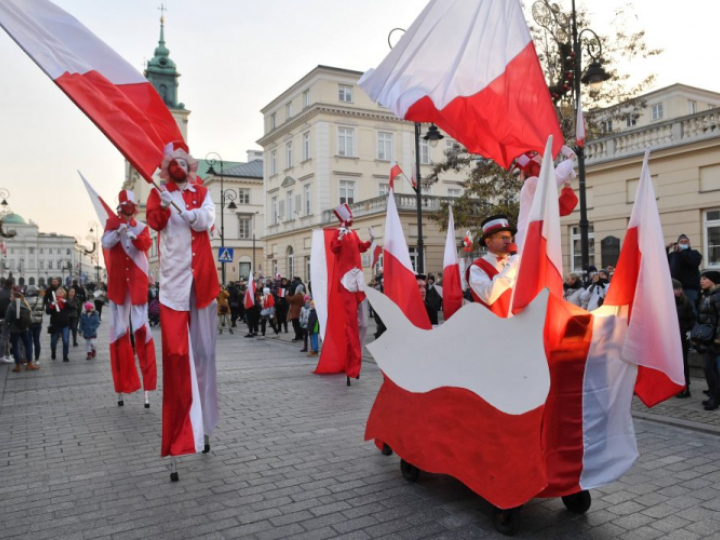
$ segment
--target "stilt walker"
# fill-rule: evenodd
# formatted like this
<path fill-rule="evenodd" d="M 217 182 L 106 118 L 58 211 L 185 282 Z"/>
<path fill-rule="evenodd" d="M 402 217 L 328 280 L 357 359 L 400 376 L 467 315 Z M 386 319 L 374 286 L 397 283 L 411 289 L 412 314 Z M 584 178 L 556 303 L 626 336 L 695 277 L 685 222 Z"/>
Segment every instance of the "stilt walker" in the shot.
<path fill-rule="evenodd" d="M 215 355 L 216 325 L 216 298 L 219 292 L 219 285 L 210 243 L 210 232 L 214 222 L 215 208 L 208 189 L 197 181 L 196 172 L 199 164 L 182 148 L 173 149 L 169 144 L 162 162 L 160 175 L 165 181 L 160 188 L 152 190 L 147 203 L 148 225 L 159 232 L 160 298 L 163 363 L 163 392 L 162 457 L 171 456 L 171 481 L 177 481 L 176 456 L 200 452 L 207 453 L 210 449 L 209 439 L 218 420 L 218 409 Z"/>
<path fill-rule="evenodd" d="M 141 388 L 130 338 L 130 323 L 133 330 L 135 346 L 142 374 L 142 385 L 145 392 L 145 409 L 150 407 L 148 393 L 156 389 L 157 373 L 154 343 L 148 322 L 147 307 L 148 273 L 148 251 L 152 242 L 147 225 L 135 219 L 137 212 L 137 202 L 132 191 L 124 190 L 119 193 L 118 214 L 108 216 L 102 240 L 108 272 L 108 295 L 110 318 L 110 350 L 113 379 L 119 407 L 124 405 L 123 394 L 133 393 Z"/>

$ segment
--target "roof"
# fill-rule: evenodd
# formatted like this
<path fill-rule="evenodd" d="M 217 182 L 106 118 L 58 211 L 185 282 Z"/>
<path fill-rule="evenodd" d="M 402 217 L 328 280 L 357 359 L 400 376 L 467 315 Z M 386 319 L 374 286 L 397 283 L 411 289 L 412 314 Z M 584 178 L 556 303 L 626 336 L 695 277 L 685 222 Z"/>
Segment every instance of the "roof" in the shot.
<path fill-rule="evenodd" d="M 3 217 L 2 218 L 2 224 L 26 224 L 26 221 L 19 215 L 11 213 Z"/>
<path fill-rule="evenodd" d="M 197 173 L 200 177 L 204 178 L 209 174 L 207 174 L 210 167 L 209 161 L 204 159 L 198 159 L 198 169 Z M 223 173 L 226 174 L 229 169 L 239 165 L 244 164 L 242 162 L 228 161 L 223 161 Z M 220 173 L 220 166 L 219 161 L 215 161 L 215 163 L 213 167 L 217 175 Z"/>
<path fill-rule="evenodd" d="M 258 159 L 245 163 L 238 163 L 236 166 L 225 169 L 225 174 L 230 176 L 258 178 L 262 179 L 264 174 L 263 160 Z"/>

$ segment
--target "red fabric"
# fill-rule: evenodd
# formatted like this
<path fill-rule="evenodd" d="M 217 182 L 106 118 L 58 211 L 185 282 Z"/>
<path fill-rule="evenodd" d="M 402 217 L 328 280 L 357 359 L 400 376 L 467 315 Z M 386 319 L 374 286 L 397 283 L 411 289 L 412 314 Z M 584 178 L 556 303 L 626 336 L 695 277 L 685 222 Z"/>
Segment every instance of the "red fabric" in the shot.
<path fill-rule="evenodd" d="M 517 278 L 512 307 L 512 313 L 517 314 L 532 302 L 539 292 L 546 288 L 550 290 L 551 294 L 559 298 L 563 297 L 563 277 L 549 258 L 547 248 L 547 239 L 542 235 L 543 221 L 534 221 L 529 224 L 524 245 L 522 257 L 525 264 L 530 263 L 530 267 L 522 266 Z"/>
<path fill-rule="evenodd" d="M 428 330 L 432 328 L 427 312 L 419 291 L 415 274 L 407 268 L 389 251 L 384 249 L 384 276 L 383 281 L 385 294 L 396 303 L 410 322 L 419 328 Z"/>
<path fill-rule="evenodd" d="M 564 187 L 560 192 L 559 201 L 560 216 L 566 216 L 571 214 L 577 206 L 578 200 L 577 196 L 572 188 L 568 187 Z"/>
<path fill-rule="evenodd" d="M 512 295 L 512 289 L 506 290 L 492 305 L 488 305 L 479 298 L 471 288 L 470 289 L 471 293 L 474 300 L 486 307 L 497 316 L 503 318 L 507 318 L 509 314 Z M 480 268 L 492 279 L 499 273 L 495 267 L 487 261 L 482 258 L 478 258 L 472 264 Z M 470 268 L 468 267 L 466 279 L 469 281 Z"/>
<path fill-rule="evenodd" d="M 501 508 L 516 507 L 528 501 L 547 486 L 547 479 L 542 444 L 543 406 L 522 415 L 510 415 L 500 411 L 475 394 L 460 388 L 441 388 L 425 393 L 411 393 L 397 386 L 386 377 L 370 413 L 365 434 L 365 440 L 374 439 L 385 442 L 403 459 L 427 472 L 448 474 L 458 479 L 489 502 Z"/>
<path fill-rule="evenodd" d="M 345 350 L 343 356 L 345 360 L 344 373 L 351 378 L 357 378 L 360 374 L 362 363 L 362 349 L 359 337 L 359 329 L 357 312 L 359 304 L 357 295 L 344 290 L 339 293 L 342 298 L 344 311 L 344 338 Z"/>
<path fill-rule="evenodd" d="M 190 311 L 176 311 L 161 304 L 163 373 L 162 438 L 161 457 L 174 456 L 196 453 L 195 447 L 193 429 L 190 417 L 190 411 L 192 404 L 192 386 L 189 350 L 189 333 Z"/>
<path fill-rule="evenodd" d="M 255 304 L 255 284 L 253 279 L 251 278 L 246 289 L 244 299 L 244 305 L 245 309 L 251 309 Z"/>
<path fill-rule="evenodd" d="M 126 332 L 110 344 L 111 365 L 114 385 L 116 393 L 133 393 L 141 388 L 141 384 L 135 363 L 135 357 L 130 339 L 129 332 Z"/>
<path fill-rule="evenodd" d="M 532 41 L 515 58 L 508 63 L 505 72 L 477 94 L 466 97 L 459 97 L 450 102 L 444 109 L 438 110 L 427 95 L 412 105 L 405 116 L 406 120 L 418 122 L 433 122 L 453 138 L 465 146 L 470 153 L 490 158 L 504 168 L 509 168 L 514 158 L 530 150 L 544 153 L 548 135 L 554 135 L 553 157 L 558 155 L 564 140 L 542 71 Z"/>
<path fill-rule="evenodd" d="M 128 256 L 120 242 L 108 250 L 104 250 L 108 277 L 107 297 L 117 304 L 122 305 L 129 292 L 132 305 L 143 305 L 147 303 L 147 295 L 149 278 L 145 271 L 137 267 L 132 258 Z M 144 228 L 133 244 L 137 249 L 147 253 L 152 242 L 148 226 Z M 110 217 L 105 226 L 106 231 L 116 230 L 120 223 L 118 219 Z"/>
<path fill-rule="evenodd" d="M 338 287 L 342 287 L 340 281 L 345 274 L 356 268 L 362 270 L 362 266 L 361 253 L 365 253 L 369 248 L 371 244 L 370 242 L 362 242 L 355 231 L 349 231 L 344 235 L 342 239 L 338 239 L 341 231 L 337 228 L 330 243 L 330 252 L 335 256 L 336 261 L 332 283 Z"/>
<path fill-rule="evenodd" d="M 685 385 L 679 385 L 673 382 L 666 374 L 659 370 L 644 366 L 638 366 L 638 373 L 634 390 L 639 399 L 649 408 L 650 408 L 676 395 L 685 389 Z"/>
<path fill-rule="evenodd" d="M 442 286 L 443 294 L 443 310 L 444 320 L 447 321 L 456 311 L 462 307 L 463 299 L 463 293 L 459 265 L 458 263 L 448 266 L 443 269 L 443 282 Z"/>
<path fill-rule="evenodd" d="M 162 160 L 165 145 L 174 141 L 184 141 L 177 124 L 166 105 L 149 82 L 125 85 L 115 85 L 97 71 L 92 70 L 84 74 L 74 73 L 66 73 L 56 79 L 56 83 L 66 94 L 96 125 L 110 140 L 146 181 L 152 182 L 152 175 Z"/>
<path fill-rule="evenodd" d="M 192 241 L 191 252 L 199 255 L 192 258 L 192 268 L 197 307 L 199 309 L 205 308 L 217 298 L 220 290 L 209 234 L 207 231 L 198 232 L 191 229 Z M 146 209 L 146 216 L 148 225 L 158 232 L 162 231 L 167 225 L 170 216 L 171 208 L 163 208 L 160 203 L 160 196 L 157 189 L 153 189 L 148 197 Z M 187 208 L 200 208 L 208 193 L 208 189 L 204 186 L 197 184 L 192 184 L 196 191 L 184 190 L 182 194 Z M 170 192 L 178 188 L 174 183 L 168 182 L 167 187 Z"/>
<path fill-rule="evenodd" d="M 148 341 L 147 326 L 143 326 L 134 332 L 135 348 L 138 358 L 142 375 L 143 390 L 148 391 L 154 391 L 157 387 L 157 374 L 156 355 L 154 341 L 150 335 Z"/>
<path fill-rule="evenodd" d="M 274 296 L 271 294 L 268 295 L 263 297 L 263 304 L 262 308 L 264 309 L 268 309 L 275 306 Z"/>

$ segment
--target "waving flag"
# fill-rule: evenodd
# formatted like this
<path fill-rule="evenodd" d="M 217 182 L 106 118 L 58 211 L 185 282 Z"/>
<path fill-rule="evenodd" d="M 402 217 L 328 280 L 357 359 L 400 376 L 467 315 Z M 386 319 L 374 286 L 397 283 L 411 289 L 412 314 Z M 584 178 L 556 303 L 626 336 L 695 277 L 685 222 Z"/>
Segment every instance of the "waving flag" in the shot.
<path fill-rule="evenodd" d="M 251 270 L 247 288 L 245 292 L 244 301 L 244 305 L 245 309 L 251 309 L 255 304 L 255 289 L 254 272 Z"/>
<path fill-rule="evenodd" d="M 555 135 L 554 156 L 561 149 L 562 137 L 555 111 L 519 0 L 432 0 L 377 69 L 367 71 L 358 82 L 372 99 L 393 111 L 398 117 L 414 122 L 433 122 L 466 147 L 470 153 L 482 155 L 507 168 L 514 158 L 529 150 L 543 151 L 548 135 Z"/>
<path fill-rule="evenodd" d="M 403 171 L 397 163 L 393 161 L 391 164 L 391 168 L 389 176 L 389 185 L 391 190 L 394 190 L 394 180 L 399 176 L 404 176 Z"/>
<path fill-rule="evenodd" d="M 628 306 L 628 331 L 622 350 L 622 359 L 639 367 L 635 392 L 646 405 L 650 407 L 681 391 L 685 384 L 677 315 L 659 213 L 648 164 L 650 151 L 646 151 L 636 197 L 614 277 L 603 306 Z"/>
<path fill-rule="evenodd" d="M 538 185 L 533 199 L 522 249 L 522 256 L 516 284 L 513 293 L 512 312 L 517 313 L 526 307 L 542 289 L 547 288 L 558 298 L 563 297 L 563 281 L 559 204 L 557 186 L 551 152 L 553 142 L 552 136 L 548 139 L 542 162 Z"/>
<path fill-rule="evenodd" d="M 462 307 L 463 299 L 463 294 L 462 283 L 455 241 L 455 231 L 453 211 L 450 205 L 449 212 L 443 267 L 443 309 L 444 319 L 447 321 L 456 311 Z"/>
<path fill-rule="evenodd" d="M 184 145 L 182 134 L 167 107 L 152 85 L 132 66 L 76 19 L 48 0 L 1 0 L 0 5 L 0 26 L 92 121 L 111 141 L 136 170 L 149 182 L 161 161 L 166 144 L 174 142 Z"/>

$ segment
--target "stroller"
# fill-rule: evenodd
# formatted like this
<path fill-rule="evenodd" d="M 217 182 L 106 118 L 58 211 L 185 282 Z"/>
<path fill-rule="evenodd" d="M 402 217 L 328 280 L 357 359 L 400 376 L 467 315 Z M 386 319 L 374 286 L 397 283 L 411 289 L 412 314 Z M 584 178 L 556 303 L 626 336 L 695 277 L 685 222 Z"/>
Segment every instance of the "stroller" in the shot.
<path fill-rule="evenodd" d="M 148 315 L 149 323 L 151 327 L 156 327 L 160 325 L 160 304 L 157 296 L 151 300 L 148 306 Z"/>

